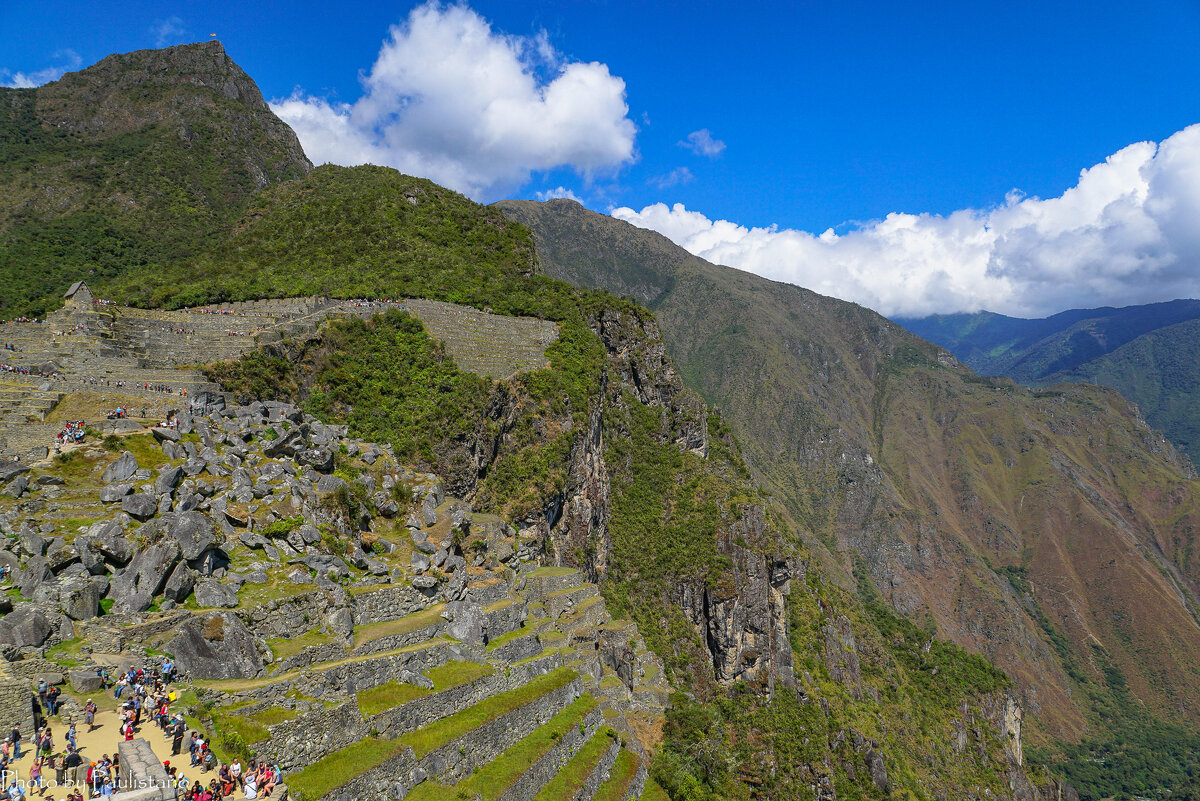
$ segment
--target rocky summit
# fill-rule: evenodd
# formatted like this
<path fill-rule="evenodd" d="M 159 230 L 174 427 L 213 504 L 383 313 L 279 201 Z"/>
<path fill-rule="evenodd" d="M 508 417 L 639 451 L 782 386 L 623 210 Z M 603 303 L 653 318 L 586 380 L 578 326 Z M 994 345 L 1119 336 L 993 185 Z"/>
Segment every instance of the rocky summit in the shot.
<path fill-rule="evenodd" d="M 599 799 L 1006 799 L 1035 801 L 1194 792 L 1198 774 L 1195 507 L 1200 494 L 1191 465 L 1113 393 L 1090 387 L 1038 392 L 978 376 L 947 353 L 861 308 L 698 261 L 661 239 L 563 201 L 482 206 L 431 182 L 379 167 L 311 167 L 293 136 L 217 42 L 115 56 L 39 89 L 0 89 L 0 333 L 0 728 L 18 728 L 23 746 L 7 766 L 27 778 L 35 736 L 57 783 L 117 784 L 129 799 L 253 792 L 300 799 Z"/>

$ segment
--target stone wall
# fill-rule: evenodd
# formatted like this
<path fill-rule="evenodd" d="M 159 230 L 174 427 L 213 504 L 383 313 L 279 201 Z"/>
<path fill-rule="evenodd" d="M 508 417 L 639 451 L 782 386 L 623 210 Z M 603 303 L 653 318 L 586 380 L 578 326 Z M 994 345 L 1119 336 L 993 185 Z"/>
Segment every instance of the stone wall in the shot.
<path fill-rule="evenodd" d="M 353 599 L 354 624 L 359 625 L 395 620 L 423 610 L 436 603 L 436 599 L 429 598 L 418 590 L 408 585 L 387 585 L 380 589 L 355 595 Z"/>
<path fill-rule="evenodd" d="M 597 791 L 606 779 L 621 749 L 620 738 L 614 738 L 609 748 L 601 758 L 576 794 L 574 799 L 590 799 L 594 797 Z"/>
<path fill-rule="evenodd" d="M 570 760 L 590 738 L 603 721 L 603 716 L 598 708 L 584 717 L 580 725 L 574 727 L 563 735 L 554 746 L 533 765 L 507 790 L 498 797 L 497 801 L 531 801 L 541 790 Z"/>
<path fill-rule="evenodd" d="M 367 736 L 369 728 L 360 714 L 356 700 L 352 698 L 346 702 L 331 709 L 321 709 L 303 714 L 291 720 L 269 726 L 271 736 L 269 740 L 256 746 L 257 755 L 277 764 L 282 772 L 286 774 L 310 764 L 333 752 L 354 744 Z"/>

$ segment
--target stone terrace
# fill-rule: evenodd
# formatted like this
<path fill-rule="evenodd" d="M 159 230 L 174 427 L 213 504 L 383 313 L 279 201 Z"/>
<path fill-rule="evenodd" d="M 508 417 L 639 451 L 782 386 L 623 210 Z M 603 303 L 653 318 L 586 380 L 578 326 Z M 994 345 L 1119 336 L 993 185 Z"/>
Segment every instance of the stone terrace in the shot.
<path fill-rule="evenodd" d="M 81 309 L 69 305 L 40 323 L 0 323 L 0 343 L 16 349 L 0 351 L 0 365 L 27 369 L 31 375 L 0 371 L 0 455 L 40 458 L 40 449 L 52 446 L 56 427 L 29 428 L 43 421 L 65 395 L 78 392 L 99 392 L 129 396 L 128 405 L 136 408 L 165 395 L 179 397 L 179 406 L 187 406 L 183 396 L 220 390 L 203 375 L 199 365 L 238 357 L 260 345 L 287 337 L 312 335 L 326 319 L 350 316 L 369 317 L 392 308 L 406 310 L 421 320 L 432 337 L 444 343 L 450 356 L 465 370 L 500 379 L 546 366 L 545 349 L 558 338 L 557 326 L 549 321 L 501 316 L 454 304 L 418 299 L 395 301 L 344 301 L 312 297 L 230 303 L 177 311 L 149 310 L 96 303 Z"/>

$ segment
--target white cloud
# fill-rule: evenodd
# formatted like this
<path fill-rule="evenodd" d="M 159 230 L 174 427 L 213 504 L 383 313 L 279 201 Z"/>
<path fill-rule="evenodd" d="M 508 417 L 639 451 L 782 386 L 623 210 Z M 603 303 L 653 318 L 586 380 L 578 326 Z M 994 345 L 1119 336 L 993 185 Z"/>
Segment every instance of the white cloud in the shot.
<path fill-rule="evenodd" d="M 413 10 L 404 24 L 392 27 L 370 72 L 362 78 L 365 94 L 353 103 L 336 103 L 297 92 L 271 106 L 294 129 L 311 160 L 349 165 L 371 162 L 429 178 L 481 200 L 519 189 L 534 171 L 569 166 L 588 178 L 598 172 L 612 170 L 634 159 L 635 126 L 628 116 L 624 82 L 601 63 L 568 61 L 552 47 L 545 32 L 532 38 L 495 33 L 488 22 L 468 7 L 430 2 Z"/>
<path fill-rule="evenodd" d="M 964 209 L 947 215 L 893 213 L 838 236 L 832 229 L 819 235 L 774 226 L 750 228 L 725 220 L 712 220 L 681 205 L 654 204 L 637 211 L 624 207 L 613 210 L 613 216 L 657 231 L 705 259 L 866 305 L 884 314 L 898 316 L 987 309 L 1015 315 L 1040 316 L 1073 307 L 1138 304 L 1183 297 L 1200 297 L 1200 125 L 1194 124 L 1163 141 L 1134 143 L 1081 173 L 1078 183 L 1058 197 L 1043 199 L 1012 193 L 995 209 Z"/>
<path fill-rule="evenodd" d="M 181 38 L 185 31 L 182 19 L 176 15 L 163 19 L 156 19 L 150 28 L 150 32 L 155 38 L 155 46 L 160 48 L 180 43 Z"/>
<path fill-rule="evenodd" d="M 681 185 L 689 184 L 696 178 L 688 167 L 679 167 L 665 174 L 652 177 L 648 182 L 660 189 L 666 189 Z"/>
<path fill-rule="evenodd" d="M 685 141 L 680 141 L 678 145 L 689 149 L 697 154 L 711 159 L 716 157 L 725 150 L 726 146 L 724 142 L 713 137 L 709 129 L 705 128 L 690 133 Z"/>
<path fill-rule="evenodd" d="M 59 64 L 31 72 L 18 71 L 14 72 L 4 69 L 0 69 L 0 86 L 7 88 L 33 88 L 60 79 L 66 72 L 78 68 L 82 62 L 81 58 L 74 50 L 68 49 L 54 53 L 53 58 L 61 62 Z"/>
<path fill-rule="evenodd" d="M 534 194 L 538 200 L 543 202 L 554 199 L 568 199 L 573 200 L 582 204 L 583 200 L 570 189 L 562 186 L 559 186 L 553 189 L 545 191 L 539 191 Z"/>

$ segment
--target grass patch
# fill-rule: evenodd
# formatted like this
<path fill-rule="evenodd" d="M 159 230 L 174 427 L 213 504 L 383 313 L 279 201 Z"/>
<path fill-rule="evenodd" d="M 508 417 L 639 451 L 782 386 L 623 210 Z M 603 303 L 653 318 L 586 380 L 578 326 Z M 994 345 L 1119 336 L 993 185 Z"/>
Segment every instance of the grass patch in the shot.
<path fill-rule="evenodd" d="M 640 765 L 640 760 L 635 754 L 628 750 L 622 749 L 618 755 L 610 771 L 609 779 L 602 784 L 593 797 L 593 801 L 623 801 Z"/>
<path fill-rule="evenodd" d="M 45 653 L 46 658 L 64 667 L 71 668 L 76 667 L 80 664 L 81 648 L 85 641 L 79 636 L 50 647 Z"/>
<path fill-rule="evenodd" d="M 294 709 L 288 709 L 271 706 L 249 716 L 250 719 L 264 726 L 269 726 L 284 722 L 296 718 L 300 713 Z"/>
<path fill-rule="evenodd" d="M 354 630 L 354 639 L 355 647 L 360 647 L 364 644 L 389 636 L 396 635 L 409 634 L 436 625 L 440 620 L 444 605 L 440 604 L 428 609 L 394 620 L 356 626 Z"/>
<path fill-rule="evenodd" d="M 570 683 L 579 675 L 573 670 L 561 668 L 553 672 L 537 678 L 522 687 L 497 695 L 470 708 L 443 719 L 427 727 L 403 736 L 399 740 L 412 747 L 418 758 L 489 722 L 494 720 Z"/>
<path fill-rule="evenodd" d="M 363 773 L 382 764 L 403 751 L 405 744 L 398 740 L 385 741 L 370 737 L 332 753 L 299 771 L 288 776 L 287 783 L 290 790 L 306 801 L 318 799 Z"/>
<path fill-rule="evenodd" d="M 543 788 L 533 801 L 572 801 L 603 756 L 617 738 L 616 732 L 607 726 L 600 729 L 583 747 Z"/>
<path fill-rule="evenodd" d="M 529 636 L 533 636 L 535 633 L 528 628 L 519 628 L 489 641 L 485 649 L 487 651 L 492 651 L 514 640 Z"/>
<path fill-rule="evenodd" d="M 547 566 L 536 569 L 527 575 L 530 577 L 557 577 L 570 575 L 578 572 L 577 569 L 564 566 Z"/>
<path fill-rule="evenodd" d="M 299 654 L 307 647 L 324 644 L 334 641 L 335 637 L 330 634 L 313 629 L 297 637 L 287 638 L 273 638 L 266 641 L 276 660 L 283 660 Z"/>
<path fill-rule="evenodd" d="M 451 789 L 432 782 L 421 784 L 407 797 L 413 801 L 435 801 L 449 797 L 472 798 L 478 795 L 485 801 L 494 801 L 506 792 L 525 772 L 548 752 L 570 730 L 580 725 L 583 718 L 597 706 L 597 700 L 586 693 L 561 711 L 542 726 Z"/>
<path fill-rule="evenodd" d="M 361 714 L 367 718 L 425 696 L 432 694 L 432 690 L 417 686 L 396 681 L 390 681 L 384 684 L 357 693 L 356 697 Z"/>
<path fill-rule="evenodd" d="M 442 691 L 466 684 L 494 673 L 494 667 L 487 663 L 480 663 L 465 661 L 454 661 L 431 669 L 425 673 L 434 683 L 435 691 Z"/>

